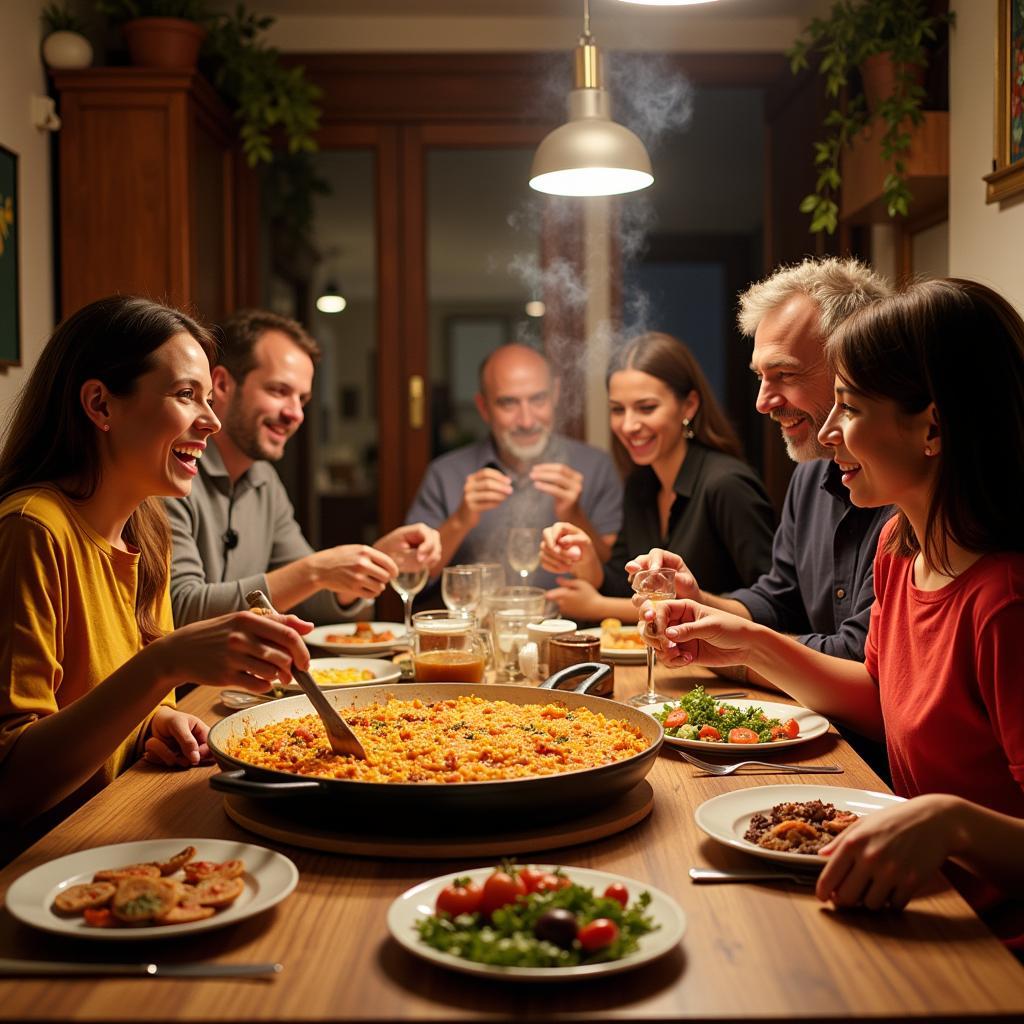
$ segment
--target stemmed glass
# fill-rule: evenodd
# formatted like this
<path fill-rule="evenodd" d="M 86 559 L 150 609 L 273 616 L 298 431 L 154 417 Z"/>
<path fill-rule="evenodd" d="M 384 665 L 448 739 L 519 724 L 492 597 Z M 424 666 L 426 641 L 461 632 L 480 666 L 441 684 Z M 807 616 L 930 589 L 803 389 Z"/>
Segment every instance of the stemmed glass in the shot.
<path fill-rule="evenodd" d="M 416 570 L 399 572 L 397 576 L 389 581 L 391 586 L 397 593 L 402 600 L 404 616 L 405 637 L 408 642 L 412 642 L 411 617 L 411 611 L 413 599 L 425 586 L 428 578 L 428 569 L 417 569 Z"/>
<path fill-rule="evenodd" d="M 531 572 L 538 568 L 540 561 L 541 531 L 537 528 L 527 527 L 514 527 L 509 530 L 506 553 L 510 567 L 520 575 L 524 584 Z"/>
<path fill-rule="evenodd" d="M 632 590 L 647 601 L 655 603 L 675 598 L 675 570 L 665 569 L 639 571 L 632 579 Z M 656 692 L 654 682 L 655 653 L 652 647 L 646 646 L 647 662 L 647 676 L 646 691 L 628 700 L 629 705 L 640 706 L 661 703 L 670 699 Z M 640 623 L 641 633 L 647 629 L 648 623 Z"/>
<path fill-rule="evenodd" d="M 489 617 L 491 610 L 491 600 L 496 592 L 505 585 L 505 569 L 503 564 L 496 563 L 473 563 L 480 573 L 481 583 L 481 596 L 477 611 L 482 626 L 489 626 Z"/>
<path fill-rule="evenodd" d="M 444 568 L 442 574 L 442 599 L 448 610 L 475 613 L 481 599 L 482 583 L 479 568 L 475 565 L 452 565 Z"/>

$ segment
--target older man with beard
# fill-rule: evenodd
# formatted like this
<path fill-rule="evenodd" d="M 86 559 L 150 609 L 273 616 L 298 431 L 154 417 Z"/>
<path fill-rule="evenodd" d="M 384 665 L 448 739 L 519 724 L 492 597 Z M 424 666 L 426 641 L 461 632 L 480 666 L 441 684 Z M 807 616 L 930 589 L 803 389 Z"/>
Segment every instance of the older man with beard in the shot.
<path fill-rule="evenodd" d="M 705 593 L 678 555 L 657 549 L 627 565 L 627 570 L 663 565 L 676 568 L 676 595 L 720 608 L 797 637 L 804 645 L 840 657 L 862 661 L 873 592 L 873 560 L 881 528 L 892 514 L 892 507 L 858 508 L 852 504 L 831 451 L 820 444 L 817 436 L 833 406 L 835 376 L 824 357 L 824 341 L 847 316 L 892 291 L 887 282 L 856 260 L 830 258 L 784 267 L 740 296 L 739 324 L 744 334 L 754 338 L 751 368 L 760 381 L 756 409 L 778 423 L 790 457 L 799 464 L 790 481 L 773 547 L 773 567 L 750 587 L 721 596 Z"/>
<path fill-rule="evenodd" d="M 224 324 L 221 359 L 212 371 L 213 403 L 223 427 L 203 452 L 189 497 L 166 500 L 173 538 L 171 594 L 175 623 L 179 625 L 245 607 L 245 594 L 262 588 L 279 611 L 292 611 L 315 622 L 330 623 L 354 615 L 402 569 L 432 568 L 441 555 L 438 532 L 420 522 L 401 527 L 376 541 L 374 545 L 348 544 L 314 552 L 302 533 L 280 479 L 270 463 L 281 460 L 288 440 L 302 424 L 320 351 L 316 343 L 296 321 L 267 311 L 251 310 L 237 313 Z"/>
<path fill-rule="evenodd" d="M 553 432 L 560 387 L 546 358 L 535 350 L 517 343 L 498 347 L 482 364 L 476 404 L 479 414 L 491 430 L 488 438 L 448 453 L 430 463 L 406 520 L 422 521 L 439 529 L 442 545 L 441 564 L 473 562 L 505 562 L 505 548 L 510 527 L 532 526 L 540 529 L 559 519 L 571 522 L 587 532 L 604 559 L 608 556 L 621 524 L 622 486 L 609 454 Z M 554 586 L 554 578 L 540 570 L 529 581 L 543 587 Z"/>

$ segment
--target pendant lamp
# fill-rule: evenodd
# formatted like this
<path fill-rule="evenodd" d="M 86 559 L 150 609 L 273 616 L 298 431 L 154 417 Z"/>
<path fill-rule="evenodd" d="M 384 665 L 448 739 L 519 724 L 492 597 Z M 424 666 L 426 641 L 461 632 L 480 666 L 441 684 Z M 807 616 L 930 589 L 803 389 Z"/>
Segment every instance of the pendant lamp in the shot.
<path fill-rule="evenodd" d="M 643 143 L 633 132 L 612 120 L 609 95 L 601 83 L 600 53 L 590 32 L 589 0 L 584 0 L 584 31 L 575 51 L 574 88 L 569 97 L 569 121 L 546 136 L 535 153 L 529 184 L 535 190 L 550 194 L 568 196 L 598 196 L 628 193 L 648 187 L 653 181 L 651 164 Z"/>
<path fill-rule="evenodd" d="M 333 314 L 342 312 L 346 308 L 347 303 L 336 280 L 329 280 L 325 285 L 323 291 L 316 299 L 316 309 L 322 313 Z"/>

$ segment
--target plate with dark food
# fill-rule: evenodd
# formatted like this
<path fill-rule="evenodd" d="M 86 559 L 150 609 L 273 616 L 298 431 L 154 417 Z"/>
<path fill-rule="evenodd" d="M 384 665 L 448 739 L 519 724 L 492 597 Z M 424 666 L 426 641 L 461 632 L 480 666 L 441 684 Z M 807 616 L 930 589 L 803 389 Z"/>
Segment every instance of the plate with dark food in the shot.
<path fill-rule="evenodd" d="M 890 806 L 903 802 L 903 798 L 890 794 L 835 786 L 811 785 L 756 786 L 733 791 L 703 802 L 695 811 L 696 824 L 712 839 L 742 851 L 799 868 L 818 870 L 826 863 L 819 851 L 859 819 Z"/>

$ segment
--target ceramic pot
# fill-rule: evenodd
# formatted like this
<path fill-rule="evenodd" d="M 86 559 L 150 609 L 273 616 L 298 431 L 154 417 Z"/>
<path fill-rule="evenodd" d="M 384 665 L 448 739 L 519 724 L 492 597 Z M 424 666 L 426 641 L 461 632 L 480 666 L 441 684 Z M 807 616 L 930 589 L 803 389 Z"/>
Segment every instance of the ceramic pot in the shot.
<path fill-rule="evenodd" d="M 182 19 L 153 17 L 134 19 L 125 23 L 123 29 L 133 64 L 138 66 L 171 70 L 190 70 L 196 67 L 200 47 L 207 31 L 195 22 Z"/>
<path fill-rule="evenodd" d="M 55 31 L 47 36 L 42 45 L 43 58 L 48 67 L 55 69 L 80 69 L 91 65 L 94 52 L 89 41 L 83 36 L 75 31 Z"/>

